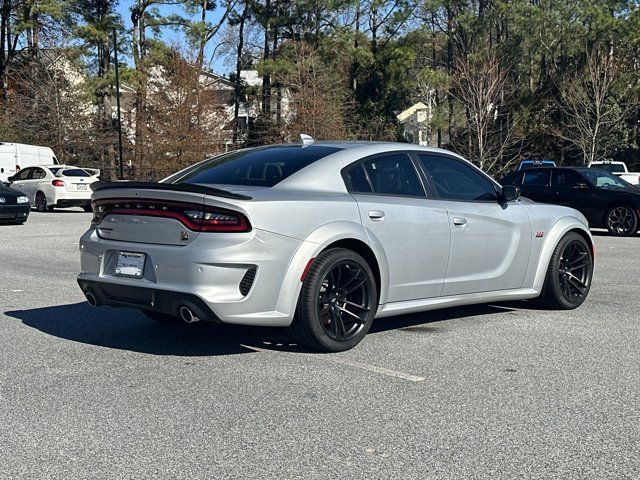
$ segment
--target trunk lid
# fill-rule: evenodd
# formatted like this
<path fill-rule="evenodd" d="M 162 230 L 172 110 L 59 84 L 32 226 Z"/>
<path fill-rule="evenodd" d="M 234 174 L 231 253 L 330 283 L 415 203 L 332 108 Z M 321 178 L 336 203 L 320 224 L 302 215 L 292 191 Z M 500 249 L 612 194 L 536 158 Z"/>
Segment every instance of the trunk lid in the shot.
<path fill-rule="evenodd" d="M 105 239 L 126 242 L 182 246 L 190 244 L 200 235 L 207 232 L 197 231 L 198 226 L 193 224 L 189 215 L 196 215 L 205 210 L 205 197 L 209 198 L 206 204 L 210 205 L 213 196 L 215 206 L 222 209 L 239 211 L 235 205 L 220 200 L 219 195 L 206 195 L 212 193 L 233 197 L 249 198 L 235 193 L 193 185 L 185 186 L 166 184 L 133 183 L 121 182 L 110 184 L 96 182 L 90 186 L 94 192 L 93 196 L 94 220 L 98 235 Z"/>

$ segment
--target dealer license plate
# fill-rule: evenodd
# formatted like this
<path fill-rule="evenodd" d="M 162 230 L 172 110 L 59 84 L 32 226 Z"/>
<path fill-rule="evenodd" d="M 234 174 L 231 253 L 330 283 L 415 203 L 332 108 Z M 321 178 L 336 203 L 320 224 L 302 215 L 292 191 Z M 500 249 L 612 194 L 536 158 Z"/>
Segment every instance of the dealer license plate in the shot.
<path fill-rule="evenodd" d="M 115 275 L 120 276 L 139 278 L 143 277 L 145 260 L 146 255 L 141 253 L 125 252 L 119 252 L 116 264 Z"/>

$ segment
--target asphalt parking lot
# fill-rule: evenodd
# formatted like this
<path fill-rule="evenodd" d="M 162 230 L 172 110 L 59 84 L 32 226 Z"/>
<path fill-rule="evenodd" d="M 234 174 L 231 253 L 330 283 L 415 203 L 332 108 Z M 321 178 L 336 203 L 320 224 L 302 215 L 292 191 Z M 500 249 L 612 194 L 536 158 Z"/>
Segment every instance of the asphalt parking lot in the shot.
<path fill-rule="evenodd" d="M 52 478 L 396 478 L 401 479 L 640 478 L 640 238 L 619 239 L 597 233 L 596 270 L 590 297 L 580 309 L 568 312 L 542 311 L 525 302 L 462 308 L 377 320 L 365 341 L 353 351 L 326 356 L 299 351 L 280 330 L 224 326 L 164 326 L 132 310 L 88 307 L 75 281 L 78 270 L 78 239 L 89 223 L 90 214 L 71 210 L 44 214 L 34 212 L 25 226 L 0 225 L 0 478 Z"/>

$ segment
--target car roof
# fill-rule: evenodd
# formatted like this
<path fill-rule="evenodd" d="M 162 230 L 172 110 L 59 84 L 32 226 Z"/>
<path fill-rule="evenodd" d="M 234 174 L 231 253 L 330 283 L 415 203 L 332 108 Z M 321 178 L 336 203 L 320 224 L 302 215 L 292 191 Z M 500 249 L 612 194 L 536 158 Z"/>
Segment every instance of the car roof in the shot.
<path fill-rule="evenodd" d="M 444 153 L 462 158 L 454 152 L 441 148 L 424 146 L 408 143 L 394 142 L 372 141 L 315 141 L 306 145 L 299 143 L 289 143 L 274 145 L 270 145 L 263 147 L 266 148 L 288 146 L 299 146 L 303 148 L 308 145 L 330 147 L 342 150 L 350 150 L 350 151 L 379 149 L 381 152 L 399 150 L 412 150 L 436 153 Z"/>
<path fill-rule="evenodd" d="M 341 170 L 345 167 L 364 158 L 380 154 L 399 152 L 409 152 L 438 154 L 456 158 L 467 163 L 480 171 L 476 166 L 455 152 L 435 147 L 420 146 L 416 144 L 393 142 L 353 141 L 318 141 L 304 145 L 300 143 L 268 146 L 267 147 L 297 146 L 302 148 L 306 146 L 329 147 L 337 150 L 315 161 L 276 184 L 273 188 L 280 189 L 286 189 L 290 187 L 312 191 L 316 191 L 325 189 L 334 191 L 337 184 L 345 185 L 341 175 Z M 481 172 L 491 181 L 497 185 L 500 185 L 485 173 Z"/>

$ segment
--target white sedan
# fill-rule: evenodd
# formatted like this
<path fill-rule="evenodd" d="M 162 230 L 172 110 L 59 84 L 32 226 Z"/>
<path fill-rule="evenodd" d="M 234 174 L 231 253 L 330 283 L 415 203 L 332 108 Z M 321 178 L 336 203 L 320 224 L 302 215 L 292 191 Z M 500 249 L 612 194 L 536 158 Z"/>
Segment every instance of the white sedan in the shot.
<path fill-rule="evenodd" d="M 91 212 L 91 193 L 90 184 L 97 181 L 100 171 L 96 169 L 88 169 L 65 165 L 52 165 L 48 166 L 36 166 L 23 169 L 9 179 L 12 185 L 26 194 L 33 205 L 41 212 L 51 211 L 55 208 L 82 207 L 86 212 Z"/>

